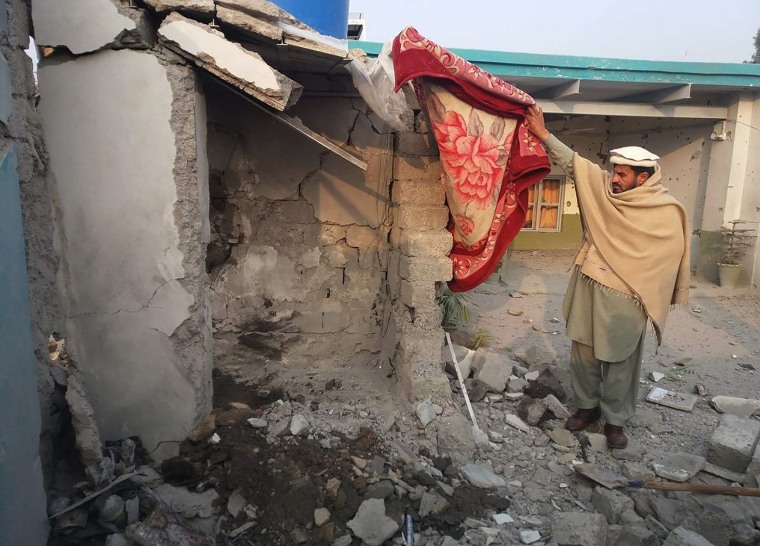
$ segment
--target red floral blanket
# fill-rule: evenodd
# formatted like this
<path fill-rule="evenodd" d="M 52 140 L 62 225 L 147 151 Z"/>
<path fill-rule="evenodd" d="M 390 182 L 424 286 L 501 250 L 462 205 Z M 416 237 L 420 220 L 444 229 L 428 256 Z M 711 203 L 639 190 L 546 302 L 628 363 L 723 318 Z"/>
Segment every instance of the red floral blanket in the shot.
<path fill-rule="evenodd" d="M 528 188 L 549 173 L 550 165 L 544 149 L 524 125 L 524 112 L 534 101 L 530 96 L 423 37 L 413 27 L 408 27 L 394 39 L 392 54 L 396 78 L 396 92 L 411 79 L 421 105 L 429 117 L 441 156 L 442 178 L 451 214 L 449 228 L 455 238 L 450 257 L 454 264 L 454 276 L 448 287 L 455 292 L 467 291 L 479 285 L 495 270 L 507 248 L 523 225 L 527 211 Z"/>

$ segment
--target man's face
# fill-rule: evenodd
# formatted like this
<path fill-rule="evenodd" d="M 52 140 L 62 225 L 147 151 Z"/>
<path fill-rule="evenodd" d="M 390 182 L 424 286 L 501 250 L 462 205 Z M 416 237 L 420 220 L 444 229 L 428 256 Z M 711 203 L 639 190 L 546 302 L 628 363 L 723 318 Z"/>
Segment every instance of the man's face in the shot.
<path fill-rule="evenodd" d="M 629 165 L 614 165 L 612 180 L 612 193 L 617 194 L 622 193 L 638 187 L 644 183 L 649 176 L 647 173 L 641 173 L 637 175 Z"/>

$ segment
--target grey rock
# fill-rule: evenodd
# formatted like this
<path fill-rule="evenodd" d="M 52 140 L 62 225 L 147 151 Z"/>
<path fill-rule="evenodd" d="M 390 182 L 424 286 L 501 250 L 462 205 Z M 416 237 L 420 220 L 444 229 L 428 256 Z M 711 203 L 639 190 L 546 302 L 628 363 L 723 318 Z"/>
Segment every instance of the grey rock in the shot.
<path fill-rule="evenodd" d="M 760 437 L 760 422 L 753 419 L 737 417 L 729 414 L 724 414 L 718 426 L 714 432 L 710 440 L 707 460 L 714 464 L 733 471 L 743 473 L 749 464 Z"/>
<path fill-rule="evenodd" d="M 604 516 L 609 524 L 619 524 L 621 513 L 634 509 L 634 501 L 618 491 L 599 486 L 594 489 L 592 496 L 592 503 L 595 509 Z"/>
<path fill-rule="evenodd" d="M 265 419 L 257 418 L 251 418 L 246 421 L 254 428 L 266 428 L 268 424 L 266 420 Z"/>
<path fill-rule="evenodd" d="M 108 523 L 115 522 L 120 519 L 125 520 L 125 501 L 118 495 L 113 494 L 108 496 L 103 504 L 99 507 L 98 516 L 100 520 Z"/>
<path fill-rule="evenodd" d="M 383 457 L 377 455 L 374 456 L 369 469 L 370 473 L 378 476 L 383 474 L 386 461 Z"/>
<path fill-rule="evenodd" d="M 539 531 L 533 530 L 521 530 L 519 533 L 520 539 L 523 544 L 532 544 L 539 541 L 541 539 L 541 535 Z"/>
<path fill-rule="evenodd" d="M 596 452 L 605 453 L 610 450 L 608 449 L 606 436 L 604 434 L 592 433 L 585 433 L 590 443 L 591 449 Z"/>
<path fill-rule="evenodd" d="M 306 417 L 301 414 L 297 414 L 293 416 L 290 425 L 290 431 L 293 436 L 300 436 L 308 434 L 310 426 L 309 422 Z"/>
<path fill-rule="evenodd" d="M 465 380 L 465 388 L 467 389 L 468 395 L 472 403 L 476 403 L 481 402 L 485 399 L 489 391 L 489 389 L 487 385 L 481 381 L 472 378 Z"/>
<path fill-rule="evenodd" d="M 505 414 L 505 423 L 523 432 L 530 432 L 530 427 L 523 421 L 518 416 L 511 414 Z"/>
<path fill-rule="evenodd" d="M 429 401 L 425 400 L 418 403 L 416 407 L 416 413 L 422 425 L 426 427 L 431 422 L 436 419 L 437 415 L 433 406 Z"/>
<path fill-rule="evenodd" d="M 634 446 L 629 446 L 624 449 L 616 449 L 611 451 L 612 456 L 618 460 L 631 461 L 635 461 L 637 462 L 642 460 L 644 455 L 645 451 L 642 447 Z"/>
<path fill-rule="evenodd" d="M 442 546 L 461 546 L 460 542 L 459 542 L 451 537 L 447 536 L 445 536 L 441 545 Z"/>
<path fill-rule="evenodd" d="M 460 471 L 463 477 L 473 485 L 477 487 L 486 488 L 493 488 L 506 486 L 505 480 L 499 476 L 495 474 L 489 469 L 484 466 L 472 463 L 462 466 Z"/>
<path fill-rule="evenodd" d="M 515 377 L 511 377 L 508 381 L 506 389 L 508 393 L 522 393 L 525 391 L 529 384 L 526 380 Z"/>
<path fill-rule="evenodd" d="M 678 527 L 672 531 L 662 546 L 714 546 L 707 539 L 693 531 L 688 530 L 681 527 Z"/>
<path fill-rule="evenodd" d="M 655 473 L 645 465 L 641 463 L 626 461 L 622 466 L 622 474 L 627 478 L 631 480 L 639 480 L 643 481 L 655 479 Z"/>
<path fill-rule="evenodd" d="M 551 368 L 546 368 L 541 373 L 538 378 L 531 382 L 524 393 L 534 398 L 544 398 L 549 395 L 554 395 L 558 400 L 563 401 L 567 398 L 565 390 Z"/>
<path fill-rule="evenodd" d="M 574 436 L 571 432 L 566 429 L 562 428 L 557 428 L 548 433 L 548 434 L 552 441 L 561 446 L 569 447 L 573 447 L 577 442 Z"/>
<path fill-rule="evenodd" d="M 651 531 L 661 540 L 665 540 L 669 534 L 670 531 L 661 523 L 652 516 L 650 515 L 645 517 L 645 524 L 647 528 Z"/>
<path fill-rule="evenodd" d="M 422 497 L 420 501 L 420 505 L 418 515 L 423 518 L 432 513 L 437 514 L 444 510 L 448 505 L 448 501 L 439 495 L 434 493 L 426 492 Z"/>
<path fill-rule="evenodd" d="M 556 363 L 557 357 L 556 352 L 553 347 L 549 346 L 549 347 L 543 345 L 539 346 L 534 345 L 529 347 L 522 353 L 514 354 L 518 359 L 525 363 L 530 370 L 534 370 L 542 368 L 548 365 L 552 365 Z"/>
<path fill-rule="evenodd" d="M 550 394 L 544 398 L 549 410 L 556 418 L 561 419 L 568 419 L 571 415 L 568 409 L 552 394 Z"/>
<path fill-rule="evenodd" d="M 548 410 L 548 406 L 544 400 L 540 399 L 534 399 L 526 395 L 518 404 L 517 411 L 518 416 L 525 421 L 528 425 L 535 426 L 539 425 L 544 419 Z"/>
<path fill-rule="evenodd" d="M 722 478 L 732 482 L 742 484 L 745 480 L 745 475 L 718 466 L 708 462 L 706 462 L 702 471 Z M 751 461 L 750 466 L 753 465 Z"/>
<path fill-rule="evenodd" d="M 300 528 L 296 528 L 291 531 L 289 535 L 291 540 L 295 544 L 301 544 L 305 543 L 309 540 L 309 536 L 305 529 Z"/>
<path fill-rule="evenodd" d="M 672 481 L 681 482 L 687 481 L 693 477 L 703 469 L 706 461 L 703 457 L 696 455 L 678 452 L 680 453 L 674 453 L 666 454 L 654 461 L 652 466 L 656 474 L 661 477 Z"/>
<path fill-rule="evenodd" d="M 733 527 L 731 537 L 731 546 L 755 546 L 760 543 L 760 530 L 750 525 L 743 524 L 741 525 L 737 525 Z"/>
<path fill-rule="evenodd" d="M 234 519 L 243 511 L 247 504 L 246 499 L 242 495 L 239 488 L 233 491 L 228 500 L 227 505 L 227 509 Z"/>
<path fill-rule="evenodd" d="M 516 364 L 513 363 L 513 374 L 518 377 L 520 378 L 524 378 L 525 376 L 529 371 L 529 369 L 520 365 Z"/>
<path fill-rule="evenodd" d="M 127 524 L 130 525 L 136 523 L 139 519 L 139 511 L 140 503 L 139 498 L 140 497 L 136 496 L 132 498 L 125 501 L 125 508 L 127 515 Z"/>
<path fill-rule="evenodd" d="M 459 413 L 454 413 L 452 415 L 440 418 L 435 421 L 437 432 L 437 440 L 439 451 L 449 456 L 454 464 L 459 465 L 463 464 L 471 459 L 475 452 L 475 446 L 471 430 L 471 425 L 467 419 Z"/>
<path fill-rule="evenodd" d="M 622 531 L 614 543 L 614 546 L 660 546 L 660 539 L 653 533 L 645 527 L 637 525 L 633 525 L 631 526 L 624 526 Z"/>
<path fill-rule="evenodd" d="M 631 427 L 648 427 L 651 423 L 662 422 L 662 415 L 656 411 L 646 408 L 636 409 L 636 414 L 628 420 L 627 425 Z"/>
<path fill-rule="evenodd" d="M 728 546 L 732 532 L 732 524 L 728 515 L 723 510 L 715 510 L 705 509 L 697 499 L 693 497 L 688 497 L 684 503 L 685 509 L 687 513 L 680 526 L 686 529 L 697 533 L 716 546 Z"/>
<path fill-rule="evenodd" d="M 721 413 L 726 413 L 741 417 L 749 417 L 760 414 L 760 400 L 723 396 L 714 396 L 711 401 L 711 405 Z"/>
<path fill-rule="evenodd" d="M 351 546 L 353 539 L 351 535 L 345 535 L 343 536 L 338 538 L 334 541 L 332 546 Z"/>
<path fill-rule="evenodd" d="M 126 538 L 123 534 L 112 534 L 107 537 L 105 541 L 105 546 L 130 546 L 130 544 Z"/>
<path fill-rule="evenodd" d="M 329 510 L 323 507 L 321 507 L 314 510 L 314 522 L 317 527 L 320 527 L 327 523 L 330 520 L 331 514 Z"/>
<path fill-rule="evenodd" d="M 168 484 L 163 484 L 152 490 L 154 494 L 174 511 L 180 513 L 186 518 L 191 518 L 197 516 L 203 518 L 207 518 L 212 515 L 214 503 L 218 498 L 218 494 L 212 489 L 206 491 L 202 493 L 192 492 L 185 488 L 178 487 Z"/>
<path fill-rule="evenodd" d="M 681 524 L 687 513 L 683 502 L 678 500 L 657 496 L 653 496 L 651 502 L 654 517 L 667 528 L 671 531 Z"/>
<path fill-rule="evenodd" d="M 634 509 L 628 509 L 623 512 L 620 516 L 619 522 L 623 527 L 629 526 L 633 526 L 638 525 L 644 527 L 645 525 L 645 520 L 640 516 L 636 513 Z"/>
<path fill-rule="evenodd" d="M 354 517 L 346 525 L 352 531 L 354 535 L 362 540 L 370 546 L 380 546 L 394 535 L 400 527 L 399 523 L 393 519 L 386 516 L 385 509 L 385 505 L 383 499 L 368 499 L 363 501 Z"/>
<path fill-rule="evenodd" d="M 482 359 L 479 369 L 475 374 L 474 378 L 487 385 L 489 392 L 502 393 L 505 389 L 508 381 L 512 373 L 512 364 L 506 356 L 489 350 L 483 352 Z"/>
<path fill-rule="evenodd" d="M 552 523 L 552 540 L 561 546 L 606 546 L 608 525 L 602 514 L 594 514 L 582 512 L 555 513 Z"/>
<path fill-rule="evenodd" d="M 394 486 L 392 482 L 388 480 L 381 480 L 369 486 L 365 494 L 365 498 L 371 498 L 384 499 L 393 494 L 394 490 Z"/>
<path fill-rule="evenodd" d="M 277 438 L 282 436 L 288 431 L 289 427 L 289 423 L 287 419 L 280 419 L 274 423 L 269 429 L 269 435 L 272 437 Z"/>

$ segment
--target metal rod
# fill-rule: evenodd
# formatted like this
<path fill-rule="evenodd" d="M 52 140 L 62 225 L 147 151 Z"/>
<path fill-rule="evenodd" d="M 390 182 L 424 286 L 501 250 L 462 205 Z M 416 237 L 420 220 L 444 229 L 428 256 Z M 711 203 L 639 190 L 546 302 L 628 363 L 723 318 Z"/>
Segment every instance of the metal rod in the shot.
<path fill-rule="evenodd" d="M 449 334 L 447 331 L 445 335 L 450 351 L 456 372 L 464 397 L 468 411 L 474 427 L 479 430 L 480 430 L 477 423 L 473 409 L 471 405 L 470 401 L 459 366 Z"/>

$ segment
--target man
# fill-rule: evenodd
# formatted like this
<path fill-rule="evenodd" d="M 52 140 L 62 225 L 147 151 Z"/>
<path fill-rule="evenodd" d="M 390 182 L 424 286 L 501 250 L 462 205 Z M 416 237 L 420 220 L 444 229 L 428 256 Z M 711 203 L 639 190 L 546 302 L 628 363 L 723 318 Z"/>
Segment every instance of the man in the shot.
<path fill-rule="evenodd" d="M 595 423 L 603 416 L 605 421 L 604 433 L 610 448 L 626 448 L 628 441 L 622 428 L 635 413 L 646 326 L 651 320 L 659 346 L 670 305 L 687 303 L 689 282 L 689 232 L 687 215 L 683 207 L 662 185 L 657 156 L 640 147 L 627 147 L 610 151 L 611 174 L 575 153 L 546 130 L 542 109 L 532 105 L 526 117 L 529 130 L 542 141 L 550 157 L 574 180 L 584 229 L 583 243 L 575 259 L 573 271 L 563 305 L 568 337 L 572 340 L 570 369 L 577 411 L 566 423 L 567 430 L 580 431 Z"/>

